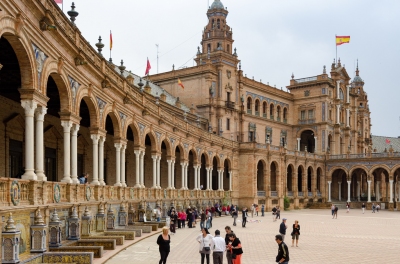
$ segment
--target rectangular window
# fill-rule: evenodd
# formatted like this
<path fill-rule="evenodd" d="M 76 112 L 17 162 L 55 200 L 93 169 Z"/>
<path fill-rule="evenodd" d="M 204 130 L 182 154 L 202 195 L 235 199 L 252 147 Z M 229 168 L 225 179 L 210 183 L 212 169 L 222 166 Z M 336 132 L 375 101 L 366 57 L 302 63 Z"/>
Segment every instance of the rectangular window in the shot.
<path fill-rule="evenodd" d="M 308 119 L 313 119 L 314 117 L 314 111 L 312 110 L 308 110 Z"/>
<path fill-rule="evenodd" d="M 226 126 L 226 130 L 230 130 L 230 120 L 228 117 L 227 119 L 226 122 L 227 120 Z"/>
<path fill-rule="evenodd" d="M 307 119 L 306 118 L 306 111 L 302 110 L 301 113 L 300 119 L 303 120 Z"/>
<path fill-rule="evenodd" d="M 57 153 L 56 149 L 49 148 L 45 148 L 45 172 L 48 181 L 57 181 Z"/>
<path fill-rule="evenodd" d="M 247 141 L 252 142 L 254 141 L 254 132 L 253 131 L 249 131 L 248 137 L 249 135 L 249 140 Z"/>
<path fill-rule="evenodd" d="M 22 178 L 20 177 L 24 174 L 23 163 L 22 165 L 23 157 L 23 151 L 22 153 L 23 146 L 22 148 L 23 143 L 20 141 L 18 141 L 10 139 L 9 142 L 9 174 L 10 178 Z"/>
<path fill-rule="evenodd" d="M 227 101 L 230 102 L 231 100 L 231 93 L 229 92 L 227 92 Z"/>
<path fill-rule="evenodd" d="M 325 95 L 326 93 L 326 88 L 322 88 L 322 94 Z"/>

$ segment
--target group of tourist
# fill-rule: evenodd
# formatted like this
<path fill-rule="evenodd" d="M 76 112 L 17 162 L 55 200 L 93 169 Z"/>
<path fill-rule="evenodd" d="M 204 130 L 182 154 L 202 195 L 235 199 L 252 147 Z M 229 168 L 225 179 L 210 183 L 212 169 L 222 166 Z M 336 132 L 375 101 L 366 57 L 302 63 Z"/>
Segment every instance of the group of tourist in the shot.
<path fill-rule="evenodd" d="M 333 219 L 337 219 L 337 215 L 339 208 L 338 209 L 337 205 L 332 204 L 331 207 L 332 220 Z M 375 213 L 375 211 L 379 212 L 380 207 L 379 204 L 372 203 L 371 210 L 372 208 L 372 213 Z M 350 211 L 350 204 L 348 201 L 346 204 L 346 213 L 349 213 Z M 365 203 L 362 203 L 361 207 L 363 215 L 365 212 L 366 207 Z"/>

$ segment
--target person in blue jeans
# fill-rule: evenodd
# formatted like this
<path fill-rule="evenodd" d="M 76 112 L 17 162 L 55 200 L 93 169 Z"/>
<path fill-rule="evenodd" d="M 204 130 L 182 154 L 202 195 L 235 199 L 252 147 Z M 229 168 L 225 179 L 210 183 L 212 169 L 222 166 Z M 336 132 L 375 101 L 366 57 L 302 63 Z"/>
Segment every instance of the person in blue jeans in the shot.
<path fill-rule="evenodd" d="M 260 216 L 264 216 L 265 208 L 264 204 L 262 204 L 261 209 L 262 215 Z"/>

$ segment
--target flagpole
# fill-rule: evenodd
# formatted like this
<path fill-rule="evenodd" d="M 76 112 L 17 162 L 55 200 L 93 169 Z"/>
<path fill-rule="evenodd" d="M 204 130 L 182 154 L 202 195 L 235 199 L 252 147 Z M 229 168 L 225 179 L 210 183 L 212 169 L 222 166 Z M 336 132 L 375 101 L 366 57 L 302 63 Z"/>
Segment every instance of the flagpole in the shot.
<path fill-rule="evenodd" d="M 336 39 L 337 35 L 335 35 L 335 41 L 336 51 L 336 55 L 335 64 L 337 61 L 337 46 Z"/>

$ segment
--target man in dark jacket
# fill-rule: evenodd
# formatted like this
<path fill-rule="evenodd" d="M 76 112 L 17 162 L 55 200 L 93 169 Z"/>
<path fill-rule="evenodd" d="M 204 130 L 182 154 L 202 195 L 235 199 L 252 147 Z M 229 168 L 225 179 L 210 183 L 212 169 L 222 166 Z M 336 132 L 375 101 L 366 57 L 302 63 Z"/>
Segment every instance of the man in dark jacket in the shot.
<path fill-rule="evenodd" d="M 283 242 L 283 239 L 281 235 L 276 235 L 275 238 L 276 243 L 277 241 L 278 247 L 278 254 L 276 257 L 276 262 L 279 263 L 284 264 L 288 264 L 289 262 L 289 253 L 287 245 Z"/>
<path fill-rule="evenodd" d="M 282 241 L 284 241 L 286 233 L 287 226 L 286 225 L 286 220 L 288 219 L 284 218 L 283 217 L 282 222 L 280 225 L 279 232 L 282 238 Z"/>
<path fill-rule="evenodd" d="M 226 233 L 225 237 L 225 241 L 227 248 L 228 249 L 228 244 L 231 243 L 230 238 L 229 240 L 229 235 L 234 232 L 232 231 L 230 226 L 226 226 L 225 229 Z M 232 254 L 230 250 L 227 250 L 226 251 L 226 255 L 227 261 L 228 263 L 232 263 Z"/>

